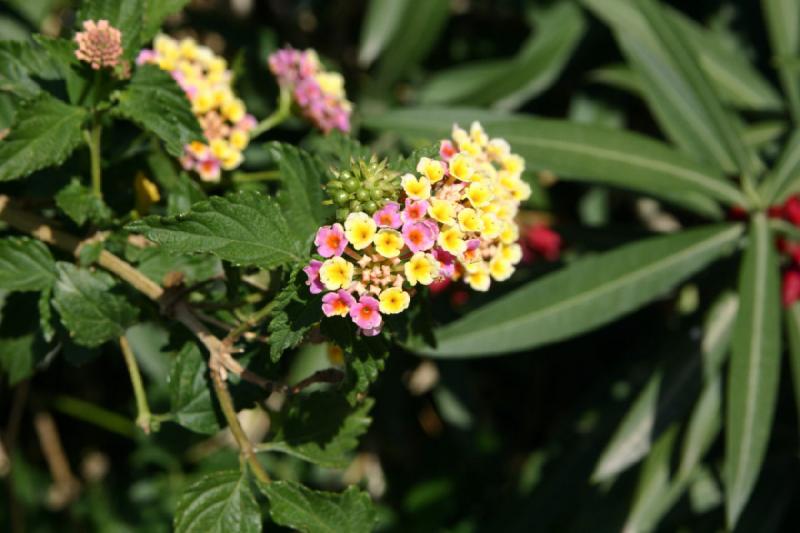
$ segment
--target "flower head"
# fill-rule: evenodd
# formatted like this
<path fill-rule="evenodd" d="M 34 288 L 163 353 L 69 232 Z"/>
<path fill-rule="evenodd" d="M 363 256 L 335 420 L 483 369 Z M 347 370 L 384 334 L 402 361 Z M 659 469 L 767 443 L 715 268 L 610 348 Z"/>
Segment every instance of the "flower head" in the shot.
<path fill-rule="evenodd" d="M 353 304 L 350 308 L 350 316 L 355 324 L 363 330 L 370 331 L 380 327 L 382 321 L 382 317 L 379 310 L 380 305 L 378 300 L 370 296 L 362 296 L 357 303 Z"/>
<path fill-rule="evenodd" d="M 413 201 L 407 198 L 405 201 L 405 207 L 401 215 L 402 221 L 406 223 L 420 221 L 425 217 L 429 209 L 429 203 L 423 200 L 419 201 Z"/>
<path fill-rule="evenodd" d="M 80 60 L 91 64 L 92 68 L 97 70 L 103 67 L 113 67 L 118 65 L 123 52 L 121 41 L 121 32 L 109 24 L 108 20 L 86 20 L 83 24 L 84 31 L 76 33 L 74 39 L 78 45 L 75 55 Z"/>
<path fill-rule="evenodd" d="M 378 231 L 374 239 L 375 250 L 382 256 L 386 258 L 393 258 L 399 256 L 404 244 L 403 236 L 396 230 L 384 228 Z"/>
<path fill-rule="evenodd" d="M 344 317 L 348 315 L 351 307 L 355 304 L 355 300 L 350 293 L 345 290 L 339 290 L 335 292 L 330 292 L 325 295 L 322 300 L 322 310 L 326 317 L 337 316 Z"/>
<path fill-rule="evenodd" d="M 430 254 L 420 252 L 416 252 L 403 267 L 408 281 L 412 286 L 417 284 L 428 285 L 433 282 L 439 272 L 439 264 L 435 257 Z"/>
<path fill-rule="evenodd" d="M 320 269 L 323 263 L 318 260 L 312 260 L 303 270 L 307 277 L 306 285 L 309 285 L 311 294 L 318 294 L 322 292 L 325 287 L 320 279 L 319 275 Z"/>
<path fill-rule="evenodd" d="M 341 224 L 336 223 L 331 226 L 321 226 L 317 232 L 314 242 L 320 255 L 327 258 L 334 256 L 340 256 L 343 252 L 347 245 L 344 230 Z"/>
<path fill-rule="evenodd" d="M 342 288 L 347 288 L 351 283 L 354 271 L 353 264 L 340 257 L 334 257 L 323 262 L 319 270 L 319 276 L 321 281 L 327 290 L 336 290 Z"/>
<path fill-rule="evenodd" d="M 392 287 L 381 292 L 379 299 L 380 303 L 379 308 L 381 313 L 388 314 L 397 314 L 402 312 L 409 307 L 410 300 L 410 296 L 408 293 L 397 287 Z"/>
<path fill-rule="evenodd" d="M 373 214 L 373 219 L 379 227 L 385 227 L 397 229 L 402 225 L 402 221 L 400 217 L 399 210 L 400 206 L 397 202 L 389 201 L 379 210 Z"/>
<path fill-rule="evenodd" d="M 431 181 L 426 177 L 420 177 L 418 178 L 412 174 L 405 174 L 401 179 L 401 184 L 408 198 L 415 200 L 426 200 L 430 197 L 431 189 Z"/>
<path fill-rule="evenodd" d="M 357 250 L 361 250 L 372 244 L 377 228 L 375 221 L 368 215 L 362 212 L 356 212 L 349 215 L 346 220 L 344 225 L 346 238 L 353 246 Z"/>
<path fill-rule="evenodd" d="M 402 231 L 403 240 L 408 248 L 413 252 L 428 250 L 435 244 L 438 232 L 438 227 L 434 224 L 428 224 L 426 220 L 419 222 L 413 222 L 407 223 L 403 226 Z"/>

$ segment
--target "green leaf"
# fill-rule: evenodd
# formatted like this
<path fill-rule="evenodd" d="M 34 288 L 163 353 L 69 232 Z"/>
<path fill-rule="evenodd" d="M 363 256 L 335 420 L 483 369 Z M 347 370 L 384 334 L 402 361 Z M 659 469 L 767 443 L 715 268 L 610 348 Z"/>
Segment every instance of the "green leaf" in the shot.
<path fill-rule="evenodd" d="M 548 344 L 596 328 L 636 309 L 667 292 L 678 283 L 730 251 L 742 233 L 741 225 L 716 225 L 661 237 L 652 238 L 608 252 L 576 261 L 566 268 L 530 283 L 460 319 L 436 330 L 437 348 L 416 347 L 420 353 L 442 358 L 471 357 L 502 354 Z"/>
<path fill-rule="evenodd" d="M 773 55 L 773 63 L 777 66 L 781 83 L 788 98 L 790 111 L 795 122 L 800 121 L 800 75 L 793 63 L 800 52 L 800 4 L 791 0 L 762 0 L 761 3 Z"/>
<path fill-rule="evenodd" d="M 274 157 L 278 161 L 282 187 L 277 196 L 278 202 L 289 225 L 298 236 L 306 235 L 305 242 L 306 246 L 310 246 L 317 229 L 325 222 L 328 212 L 323 204 L 324 196 L 322 188 L 322 184 L 327 181 L 326 172 L 320 161 L 306 152 L 288 144 L 280 143 L 274 143 L 270 145 Z"/>
<path fill-rule="evenodd" d="M 382 52 L 390 40 L 402 26 L 402 16 L 406 11 L 409 0 L 370 0 L 366 9 L 366 14 L 361 29 L 361 33 L 358 60 L 361 67 L 368 67 Z"/>
<path fill-rule="evenodd" d="M 141 43 L 149 42 L 160 31 L 165 19 L 171 15 L 179 12 L 188 4 L 190 0 L 144 0 L 144 25 L 141 35 Z"/>
<path fill-rule="evenodd" d="M 310 294 L 304 282 L 305 275 L 298 267 L 288 274 L 281 285 L 281 289 L 274 299 L 275 305 L 270 322 L 267 329 L 270 341 L 270 358 L 273 363 L 277 363 L 285 350 L 293 348 L 300 344 L 309 330 L 322 319 L 321 304 L 321 298 Z"/>
<path fill-rule="evenodd" d="M 785 321 L 789 345 L 789 352 L 792 375 L 792 383 L 797 411 L 800 414 L 800 303 L 796 303 L 789 308 L 785 310 Z"/>
<path fill-rule="evenodd" d="M 86 117 L 86 111 L 82 108 L 68 105 L 47 93 L 43 92 L 20 109 L 16 116 L 9 135 L 0 142 L 0 182 L 22 178 L 44 167 L 61 164 L 82 141 L 81 127 Z"/>
<path fill-rule="evenodd" d="M 25 237 L 8 237 L 0 240 L 0 289 L 15 291 L 36 291 L 48 289 L 52 286 L 56 278 L 56 272 L 54 260 L 46 246 L 40 241 Z"/>
<path fill-rule="evenodd" d="M 161 245 L 167 252 L 179 254 L 192 253 L 212 253 L 227 261 L 241 265 L 253 265 L 268 269 L 288 264 L 305 262 L 310 252 L 306 244 L 307 235 L 298 235 L 297 229 L 290 226 L 278 203 L 270 197 L 251 191 L 244 191 L 224 197 L 212 197 L 207 201 L 195 204 L 188 213 L 170 217 L 151 216 L 128 225 L 127 229 L 132 232 L 142 233 L 149 239 Z"/>
<path fill-rule="evenodd" d="M 378 79 L 385 84 L 393 83 L 404 76 L 421 62 L 425 58 L 436 43 L 447 20 L 449 13 L 449 0 L 404 0 L 405 7 L 401 20 L 395 25 L 402 31 L 395 31 L 391 39 L 385 47 L 386 52 L 381 58 L 378 68 Z M 411 34 L 415 38 L 408 38 Z"/>
<path fill-rule="evenodd" d="M 800 187 L 800 151 L 800 131 L 795 131 L 784 145 L 783 150 L 778 160 L 773 166 L 765 181 L 761 185 L 760 192 L 762 196 L 769 205 L 783 202 L 792 194 L 796 193 Z"/>
<path fill-rule="evenodd" d="M 762 167 L 753 151 L 746 146 L 741 137 L 741 126 L 736 117 L 727 112 L 701 69 L 684 33 L 665 12 L 663 7 L 650 0 L 582 0 L 585 5 L 612 27 L 618 42 L 645 88 L 644 95 L 658 121 L 669 137 L 686 151 L 709 163 L 715 163 L 726 172 L 738 171 L 754 174 Z"/>
<path fill-rule="evenodd" d="M 387 343 L 381 336 L 367 337 L 357 333 L 354 327 L 349 323 L 343 324 L 344 319 L 336 317 L 321 321 L 321 332 L 337 346 L 342 349 L 346 365 L 346 377 L 342 387 L 348 401 L 351 405 L 355 405 L 365 394 L 371 384 L 375 382 L 384 368 L 386 359 L 389 354 Z"/>
<path fill-rule="evenodd" d="M 358 446 L 358 440 L 367 430 L 372 420 L 368 414 L 373 405 L 373 400 L 369 399 L 353 407 L 337 392 L 314 392 L 307 395 L 295 396 L 283 411 L 271 417 L 276 431 L 270 439 L 259 447 L 259 451 L 275 451 L 285 453 L 327 468 L 344 468 L 351 459 L 350 453 Z"/>
<path fill-rule="evenodd" d="M 29 98 L 39 93 L 41 89 L 33 78 L 40 78 L 48 80 L 56 79 L 62 76 L 62 67 L 55 56 L 49 54 L 47 49 L 35 41 L 0 41 L 0 92 L 10 92 L 25 98 Z"/>
<path fill-rule="evenodd" d="M 776 251 L 766 217 L 762 212 L 753 216 L 748 247 L 745 252 L 740 274 L 739 288 L 741 303 L 733 340 L 733 351 L 729 370 L 726 425 L 726 516 L 728 528 L 733 529 L 750 495 L 760 472 L 769 439 L 778 388 L 781 343 L 779 317 L 780 301 L 779 275 Z"/>
<path fill-rule="evenodd" d="M 87 187 L 83 186 L 78 178 L 73 178 L 70 183 L 58 192 L 55 196 L 56 205 L 71 219 L 79 226 L 83 225 L 87 220 L 97 223 L 107 221 L 112 217 L 112 213 L 108 206 Z"/>
<path fill-rule="evenodd" d="M 581 10 L 573 3 L 555 3 L 551 7 L 538 9 L 534 12 L 535 30 L 513 59 L 484 61 L 460 65 L 436 74 L 421 91 L 420 100 L 424 104 L 464 103 L 474 105 L 488 105 L 501 109 L 514 109 L 548 88 L 561 73 L 585 31 L 585 23 Z"/>
<path fill-rule="evenodd" d="M 632 189 L 692 208 L 694 204 L 684 201 L 689 197 L 706 195 L 730 204 L 746 205 L 747 201 L 741 193 L 716 170 L 695 162 L 664 144 L 640 135 L 602 126 L 495 113 L 471 109 L 456 109 L 418 108 L 405 110 L 395 110 L 371 117 L 365 117 L 364 124 L 370 128 L 395 132 L 409 138 L 436 139 L 447 137 L 453 123 L 469 124 L 473 120 L 479 120 L 491 136 L 504 138 L 511 144 L 512 150 L 524 157 L 529 170 L 549 170 L 564 179 L 597 182 Z"/>
<path fill-rule="evenodd" d="M 115 113 L 134 122 L 146 130 L 153 133 L 165 142 L 166 150 L 175 157 L 182 155 L 184 146 L 195 140 L 204 140 L 203 132 L 192 110 L 188 98 L 169 73 L 153 65 L 144 65 L 138 67 L 126 89 L 116 94 L 118 105 L 114 110 Z"/>
<path fill-rule="evenodd" d="M 171 409 L 171 413 L 178 424 L 194 432 L 211 435 L 219 431 L 220 427 L 211 394 L 211 387 L 207 364 L 195 343 L 190 342 L 185 344 L 174 358 L 169 374 L 169 382 Z"/>
<path fill-rule="evenodd" d="M 258 485 L 270 500 L 270 516 L 276 524 L 296 529 L 305 533 L 367 533 L 372 531 L 376 522 L 376 514 L 369 496 L 352 486 L 340 494 L 312 490 L 298 483 L 290 481 L 276 481 L 271 483 Z"/>
<path fill-rule="evenodd" d="M 143 0 L 84 0 L 77 15 L 80 30 L 82 30 L 82 23 L 87 20 L 97 21 L 103 19 L 107 20 L 110 25 L 120 30 L 123 50 L 123 57 L 129 60 L 133 59 L 141 47 L 141 35 L 143 24 Z"/>
<path fill-rule="evenodd" d="M 197 532 L 210 533 L 260 533 L 262 529 L 262 521 L 259 506 L 249 485 L 247 475 L 237 470 L 208 473 L 187 488 L 180 497 L 177 504 L 173 525 L 177 533 L 193 533 Z"/>
<path fill-rule="evenodd" d="M 738 306 L 738 298 L 728 293 L 713 307 L 705 323 L 704 335 L 699 347 L 695 346 L 688 348 L 681 343 L 674 344 L 674 348 L 666 350 L 665 363 L 659 366 L 637 397 L 598 461 L 592 476 L 594 481 L 603 481 L 611 479 L 646 456 L 655 442 L 667 427 L 683 417 L 703 383 L 717 375 L 728 351 Z"/>
<path fill-rule="evenodd" d="M 107 274 L 88 270 L 69 263 L 59 262 L 56 266 L 58 277 L 55 285 L 53 305 L 60 314 L 62 324 L 68 329 L 75 343 L 88 347 L 95 347 L 120 336 L 137 319 L 138 311 L 123 296 L 110 292 L 116 282 Z"/>
<path fill-rule="evenodd" d="M 157 283 L 162 283 L 166 275 L 173 272 L 179 272 L 183 274 L 185 283 L 191 284 L 207 280 L 224 272 L 219 259 L 210 256 L 190 255 L 177 255 L 169 254 L 159 247 L 148 247 L 139 249 L 132 246 L 125 252 L 128 259 L 136 262 L 139 271 Z"/>
<path fill-rule="evenodd" d="M 27 378 L 33 374 L 37 361 L 40 357 L 40 351 L 35 347 L 37 340 L 35 334 L 30 334 L 15 338 L 0 338 L 0 367 L 8 377 L 8 383 L 12 386 Z"/>

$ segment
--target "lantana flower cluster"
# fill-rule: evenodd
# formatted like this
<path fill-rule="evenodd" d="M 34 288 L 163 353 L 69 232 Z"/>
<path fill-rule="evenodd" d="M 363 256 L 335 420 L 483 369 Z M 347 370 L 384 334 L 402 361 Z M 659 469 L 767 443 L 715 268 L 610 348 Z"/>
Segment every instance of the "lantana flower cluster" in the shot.
<path fill-rule="evenodd" d="M 418 162 L 415 173 L 401 176 L 402 192 L 398 202 L 387 202 L 373 213 L 361 211 L 351 212 L 343 222 L 321 227 L 316 234 L 315 243 L 320 259 L 315 259 L 305 268 L 311 293 L 323 293 L 322 310 L 326 316 L 350 317 L 365 335 L 376 335 L 382 328 L 382 316 L 400 313 L 407 309 L 412 295 L 418 286 L 425 286 L 444 279 L 463 280 L 476 291 L 488 291 L 492 281 L 503 281 L 511 276 L 522 257 L 518 227 L 515 220 L 520 202 L 530 197 L 530 187 L 521 179 L 525 160 L 511 152 L 509 144 L 503 139 L 490 139 L 477 121 L 468 132 L 457 126 L 453 126 L 452 139 L 441 141 L 438 158 L 423 157 Z"/>
<path fill-rule="evenodd" d="M 346 132 L 350 131 L 350 117 L 352 105 L 346 98 L 343 77 L 338 73 L 324 70 L 315 51 L 310 49 L 302 51 L 288 47 L 271 54 L 268 60 L 269 67 L 283 89 L 290 91 L 292 98 L 304 116 L 318 128 L 326 133 L 336 129 Z"/>
<path fill-rule="evenodd" d="M 177 40 L 164 35 L 155 37 L 153 49 L 143 49 L 137 57 L 137 64 L 153 64 L 170 73 L 187 95 L 209 144 L 195 141 L 186 146 L 181 162 L 185 170 L 196 171 L 203 181 L 219 182 L 221 170 L 233 170 L 240 165 L 243 158 L 242 153 L 249 143 L 251 130 L 256 126 L 256 119 L 246 112 L 245 104 L 233 93 L 232 74 L 225 59 L 214 54 L 208 47 L 199 45 L 191 38 Z"/>
<path fill-rule="evenodd" d="M 107 20 L 85 20 L 83 24 L 84 31 L 75 33 L 74 39 L 78 46 L 75 55 L 79 60 L 89 63 L 94 70 L 98 70 L 103 67 L 114 67 L 118 65 L 123 52 L 121 41 L 122 35 L 120 30 L 110 25 Z"/>

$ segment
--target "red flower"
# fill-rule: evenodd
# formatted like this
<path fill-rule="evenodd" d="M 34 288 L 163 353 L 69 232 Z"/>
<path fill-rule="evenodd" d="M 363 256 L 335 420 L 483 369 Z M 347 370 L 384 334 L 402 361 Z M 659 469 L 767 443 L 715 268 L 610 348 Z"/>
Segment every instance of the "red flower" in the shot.
<path fill-rule="evenodd" d="M 782 293 L 782 298 L 784 306 L 787 307 L 791 306 L 794 302 L 800 299 L 800 271 L 794 270 L 788 270 L 783 274 Z"/>
<path fill-rule="evenodd" d="M 529 247 L 536 253 L 542 256 L 549 261 L 554 261 L 559 258 L 561 245 L 561 238 L 559 234 L 547 227 L 541 224 L 535 224 L 528 228 L 525 234 L 525 239 Z"/>
<path fill-rule="evenodd" d="M 800 200 L 797 196 L 793 196 L 788 199 L 785 204 L 783 208 L 783 213 L 787 220 L 789 220 L 792 224 L 800 226 Z"/>

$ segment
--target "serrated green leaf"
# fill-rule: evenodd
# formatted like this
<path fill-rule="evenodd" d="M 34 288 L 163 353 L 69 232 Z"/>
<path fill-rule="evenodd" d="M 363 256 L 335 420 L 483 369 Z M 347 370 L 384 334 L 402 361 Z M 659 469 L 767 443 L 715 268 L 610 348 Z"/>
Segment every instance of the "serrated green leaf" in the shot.
<path fill-rule="evenodd" d="M 676 284 L 731 250 L 742 233 L 740 225 L 717 225 L 649 239 L 577 261 L 568 267 L 530 283 L 510 294 L 500 298 L 465 317 L 436 330 L 437 345 L 435 349 L 416 347 L 421 353 L 444 358 L 495 355 L 543 345 L 598 327 L 634 310 L 668 291 Z"/>
<path fill-rule="evenodd" d="M 276 481 L 271 483 L 258 485 L 270 500 L 270 515 L 274 523 L 308 533 L 367 533 L 373 530 L 376 520 L 375 510 L 369 496 L 352 486 L 340 494 L 312 490 L 298 483 L 290 481 Z"/>
<path fill-rule="evenodd" d="M 41 168 L 62 163 L 82 141 L 81 127 L 86 117 L 86 111 L 82 108 L 68 105 L 47 93 L 43 92 L 20 109 L 15 118 L 15 122 L 8 136 L 0 142 L 0 182 L 22 178 Z"/>
<path fill-rule="evenodd" d="M 262 529 L 261 515 L 258 504 L 250 487 L 247 475 L 237 470 L 215 472 L 205 475 L 186 489 L 178 500 L 173 525 L 177 533 L 260 533 Z"/>
<path fill-rule="evenodd" d="M 0 338 L 0 367 L 8 378 L 8 383 L 12 386 L 32 375 L 38 358 L 37 355 L 38 350 L 35 349 L 36 338 L 34 334 L 30 334 L 19 337 L 13 338 Z"/>
<path fill-rule="evenodd" d="M 307 153 L 289 144 L 274 143 L 270 145 L 273 155 L 278 161 L 282 187 L 277 196 L 278 202 L 289 225 L 298 236 L 306 235 L 305 242 L 306 246 L 310 246 L 314 235 L 319 227 L 325 222 L 328 211 L 323 204 L 324 196 L 322 188 L 322 184 L 327 181 L 326 172 L 319 160 Z"/>
<path fill-rule="evenodd" d="M 305 276 L 300 269 L 295 269 L 286 278 L 281 286 L 281 290 L 274 299 L 275 305 L 270 322 L 267 329 L 270 340 L 270 358 L 273 363 L 277 363 L 285 350 L 299 346 L 308 331 L 322 318 L 320 297 L 309 293 L 304 281 Z"/>
<path fill-rule="evenodd" d="M 171 411 L 175 421 L 182 426 L 198 433 L 207 434 L 213 434 L 220 430 L 220 425 L 211 394 L 211 385 L 206 362 L 195 343 L 186 343 L 174 358 L 169 375 L 169 380 Z"/>
<path fill-rule="evenodd" d="M 96 21 L 104 19 L 108 21 L 110 25 L 120 30 L 123 50 L 123 57 L 129 60 L 133 59 L 141 47 L 141 34 L 143 27 L 143 15 L 144 9 L 143 0 L 85 0 L 76 16 L 81 30 L 83 21 L 90 20 Z"/>
<path fill-rule="evenodd" d="M 47 247 L 40 241 L 25 237 L 8 237 L 0 240 L 0 289 L 15 291 L 34 291 L 45 290 L 52 286 L 56 278 L 55 262 Z"/>
<path fill-rule="evenodd" d="M 89 188 L 82 185 L 78 179 L 73 179 L 70 183 L 59 191 L 55 196 L 56 205 L 71 219 L 80 227 L 88 220 L 96 223 L 108 221 L 112 217 L 112 212 L 102 199 L 93 193 Z"/>
<path fill-rule="evenodd" d="M 118 338 L 137 319 L 138 311 L 124 297 L 109 291 L 115 286 L 115 281 L 107 274 L 88 270 L 69 263 L 59 262 L 56 267 L 58 277 L 54 291 L 53 305 L 59 313 L 62 323 L 69 331 L 75 343 L 88 347 L 96 347 L 107 341 Z"/>
<path fill-rule="evenodd" d="M 188 4 L 190 0 L 144 0 L 145 5 L 144 18 L 144 25 L 141 36 L 142 44 L 150 41 L 160 30 L 166 18 L 171 15 L 179 12 Z"/>
<path fill-rule="evenodd" d="M 613 28 L 617 40 L 645 88 L 644 95 L 651 109 L 667 136 L 689 153 L 728 172 L 737 171 L 753 174 L 760 170 L 762 165 L 753 151 L 746 146 L 742 139 L 740 122 L 724 108 L 699 65 L 697 56 L 689 49 L 688 40 L 674 20 L 667 16 L 664 7 L 650 0 L 583 0 L 584 5 Z"/>
<path fill-rule="evenodd" d="M 766 217 L 762 212 L 752 216 L 748 247 L 745 252 L 740 273 L 739 289 L 741 302 L 733 340 L 733 349 L 729 371 L 726 422 L 726 523 L 732 530 L 751 494 L 760 473 L 771 431 L 773 415 L 777 398 L 781 351 L 779 270 L 773 236 L 769 229 Z"/>
<path fill-rule="evenodd" d="M 402 27 L 403 15 L 407 8 L 408 0 L 370 0 L 367 6 L 363 24 L 362 23 L 358 60 L 363 67 L 369 66 L 381 53 L 389 42 L 395 35 L 398 29 Z"/>
<path fill-rule="evenodd" d="M 503 60 L 493 60 L 460 65 L 436 74 L 421 90 L 420 101 L 425 105 L 433 104 L 458 103 L 474 105 L 488 105 L 500 109 L 514 109 L 548 88 L 554 82 L 565 66 L 585 31 L 585 22 L 580 8 L 571 3 L 556 3 L 550 7 L 536 10 L 534 14 L 535 29 L 514 58 Z"/>
<path fill-rule="evenodd" d="M 0 92 L 10 92 L 22 97 L 29 98 L 39 93 L 41 89 L 33 78 L 39 78 L 50 80 L 61 77 L 63 68 L 58 62 L 58 58 L 48 53 L 48 50 L 36 42 L 30 41 L 0 41 Z"/>
<path fill-rule="evenodd" d="M 271 416 L 276 431 L 267 441 L 259 447 L 259 451 L 275 451 L 285 453 L 327 468 L 344 468 L 351 458 L 350 454 L 358 445 L 358 440 L 367 430 L 372 420 L 368 415 L 373 403 L 370 398 L 353 408 L 338 392 L 314 392 L 307 395 L 295 396 L 281 413 Z"/>
<path fill-rule="evenodd" d="M 210 279 L 223 273 L 223 269 L 219 259 L 210 256 L 190 255 L 176 255 L 170 254 L 158 247 L 147 247 L 127 254 L 129 259 L 136 262 L 139 271 L 157 283 L 162 283 L 167 274 L 173 272 L 180 272 L 184 275 L 184 283 L 191 284 Z"/>
<path fill-rule="evenodd" d="M 182 155 L 184 146 L 195 140 L 204 140 L 202 129 L 191 109 L 191 105 L 186 95 L 169 73 L 153 65 L 144 65 L 138 67 L 126 89 L 114 95 L 119 103 L 113 112 L 136 123 L 144 129 L 153 133 L 165 142 L 166 150 L 175 157 Z"/>
<path fill-rule="evenodd" d="M 584 124 L 467 109 L 417 108 L 391 111 L 363 119 L 367 128 L 391 131 L 412 139 L 434 140 L 447 137 L 453 123 L 468 124 L 474 120 L 480 121 L 491 136 L 504 138 L 510 143 L 513 151 L 525 157 L 528 170 L 547 170 L 566 180 L 589 181 L 627 188 L 667 200 L 690 209 L 699 210 L 698 199 L 701 203 L 703 215 L 708 213 L 708 196 L 730 204 L 747 205 L 747 200 L 719 171 L 696 162 L 666 145 L 638 134 L 592 124 Z"/>
<path fill-rule="evenodd" d="M 762 0 L 761 5 L 768 32 L 773 58 L 772 63 L 777 66 L 781 83 L 788 99 L 791 113 L 796 124 L 800 120 L 800 76 L 797 71 L 796 66 L 792 63 L 800 51 L 800 4 L 791 0 Z"/>
<path fill-rule="evenodd" d="M 671 350 L 667 350 L 665 363 L 658 367 L 637 397 L 598 461 L 592 476 L 594 481 L 605 481 L 611 479 L 646 456 L 655 442 L 669 425 L 681 419 L 692 403 L 703 382 L 713 379 L 718 373 L 728 351 L 738 306 L 738 299 L 730 293 L 720 299 L 710 312 L 705 324 L 703 338 L 699 345 L 688 348 L 679 343 Z"/>
<path fill-rule="evenodd" d="M 208 201 L 195 204 L 188 213 L 171 217 L 150 217 L 131 223 L 126 227 L 130 231 L 143 234 L 171 253 L 212 253 L 227 261 L 241 265 L 253 265 L 268 269 L 288 264 L 299 264 L 307 259 L 310 250 L 305 245 L 305 237 L 297 234 L 295 228 L 291 228 L 277 202 L 270 197 L 251 191 L 244 191 L 224 197 L 212 197 Z"/>

